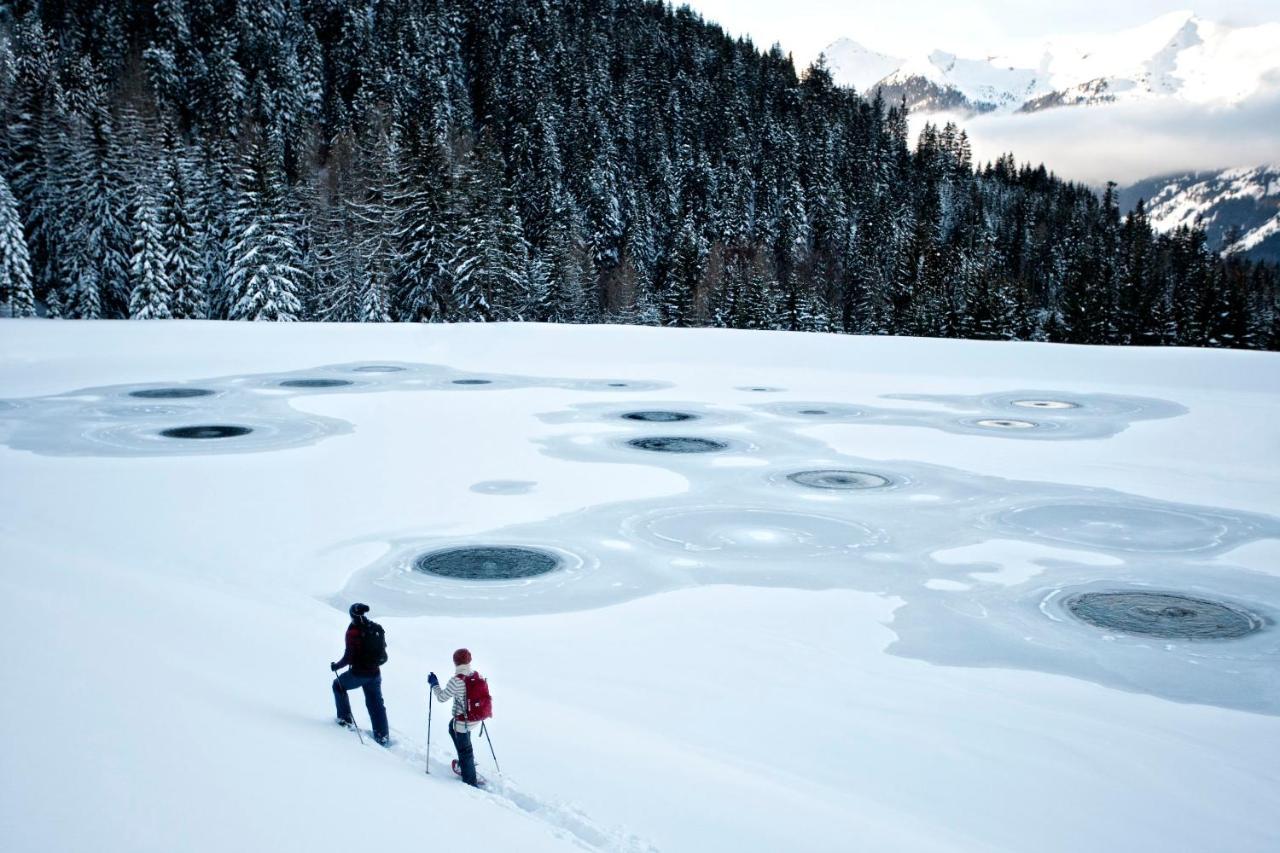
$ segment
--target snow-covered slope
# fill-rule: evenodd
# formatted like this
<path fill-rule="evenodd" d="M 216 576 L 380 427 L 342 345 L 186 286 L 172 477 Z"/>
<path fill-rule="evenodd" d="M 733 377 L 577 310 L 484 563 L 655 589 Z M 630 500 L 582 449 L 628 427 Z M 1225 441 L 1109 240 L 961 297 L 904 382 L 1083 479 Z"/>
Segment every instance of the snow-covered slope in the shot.
<path fill-rule="evenodd" d="M 1120 190 L 1122 203 L 1131 208 L 1139 199 L 1145 199 L 1152 224 L 1159 230 L 1169 230 L 1181 226 L 1204 226 L 1212 248 L 1240 252 L 1252 257 L 1280 262 L 1280 167 L 1259 167 L 1249 169 L 1239 168 L 1210 173 L 1201 173 L 1153 178 Z"/>
<path fill-rule="evenodd" d="M 1280 834 L 1280 645 L 1280 455 L 1274 442 L 1280 357 L 1270 353 L 1099 348 L 704 330 L 516 325 L 360 325 L 0 321 L 0 597 L 5 609 L 7 699 L 0 707 L 0 833 L 6 853 L 427 850 L 540 851 L 1078 851 L 1106 844 L 1125 851 L 1274 851 Z M 1067 613 L 1064 595 L 1113 588 L 1171 590 L 1228 603 L 1269 620 L 1261 631 L 1236 640 L 1147 639 L 1092 627 Z M 425 677 L 462 644 L 471 647 L 496 696 L 492 736 L 503 773 L 477 748 L 495 792 L 473 792 L 452 779 L 440 705 L 428 759 Z M 366 599 L 390 638 L 384 684 L 395 747 L 387 752 L 334 726 L 327 663 L 339 654 L 347 603 Z M 463 544 L 534 546 L 561 559 L 559 571 L 512 581 L 460 581 L 413 571 L 416 556 Z M 652 453 L 627 442 L 657 436 L 720 439 L 722 453 Z M 252 427 L 227 439 L 164 439 L 161 430 L 198 424 Z M 693 414 L 686 422 L 627 420 L 640 410 Z M 209 395 L 154 399 L 154 391 L 178 385 Z M 1176 621 L 1189 611 L 1173 606 L 1145 613 Z M 281 384 L 295 379 L 330 379 L 327 388 Z M 817 489 L 791 478 L 818 471 Z"/>
<path fill-rule="evenodd" d="M 825 53 L 836 82 L 866 90 L 881 87 L 890 100 L 906 96 L 912 108 L 923 111 L 1030 112 L 1061 106 L 1164 100 L 1207 105 L 1235 105 L 1264 89 L 1280 70 L 1280 22 L 1238 28 L 1203 19 L 1187 12 L 1173 12 L 1141 26 L 1117 32 L 1049 38 L 1011 46 L 994 55 L 964 59 L 942 50 L 902 61 L 876 81 L 869 74 L 893 63 L 891 59 L 841 39 Z"/>
<path fill-rule="evenodd" d="M 823 55 L 838 83 L 845 86 L 851 86 L 864 92 L 903 66 L 905 59 L 870 50 L 857 42 L 847 38 L 841 38 L 832 43 L 824 50 Z"/>

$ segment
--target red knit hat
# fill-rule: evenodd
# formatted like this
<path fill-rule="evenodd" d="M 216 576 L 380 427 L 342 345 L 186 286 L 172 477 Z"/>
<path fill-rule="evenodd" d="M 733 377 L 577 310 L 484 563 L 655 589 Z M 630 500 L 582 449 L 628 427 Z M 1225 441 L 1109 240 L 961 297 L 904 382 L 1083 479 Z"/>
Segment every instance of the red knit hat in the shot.
<path fill-rule="evenodd" d="M 453 655 L 453 662 L 456 666 L 458 665 L 471 664 L 472 656 L 468 649 L 462 648 L 455 651 Z"/>

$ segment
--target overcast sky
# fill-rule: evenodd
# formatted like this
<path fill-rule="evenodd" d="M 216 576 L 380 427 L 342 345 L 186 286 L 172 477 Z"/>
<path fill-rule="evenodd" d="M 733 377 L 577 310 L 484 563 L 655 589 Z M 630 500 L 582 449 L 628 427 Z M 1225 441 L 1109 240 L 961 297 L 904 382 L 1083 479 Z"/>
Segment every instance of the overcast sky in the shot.
<path fill-rule="evenodd" d="M 1143 0 L 961 0 L 868 0 L 864 2 L 839 2 L 835 0 L 698 0 L 687 4 L 736 35 L 748 35 L 762 49 L 778 42 L 793 54 L 798 65 L 805 66 L 836 38 L 849 37 L 869 48 L 896 55 L 918 54 L 935 49 L 976 56 L 999 50 L 1008 41 L 1070 33 L 1111 31 L 1145 23 L 1163 14 L 1193 8 L 1200 17 L 1232 24 L 1251 24 L 1280 20 L 1280 0 L 1201 0 L 1192 7 L 1184 3 Z"/>
<path fill-rule="evenodd" d="M 1010 44 L 1060 35 L 1112 31 L 1140 25 L 1162 15 L 1188 9 L 1184 4 L 1146 0 L 1021 0 L 880 0 L 876 2 L 838 2 L 818 0 L 697 0 L 688 4 L 735 35 L 747 35 L 762 49 L 778 41 L 802 69 L 833 41 L 846 36 L 873 50 L 904 57 L 919 56 L 937 48 L 974 58 L 1001 51 Z M 1010 150 L 1022 161 L 1043 162 L 1063 177 L 1098 184 L 1110 179 L 1124 184 L 1148 177 L 1178 172 L 1280 163 L 1280 79 L 1273 87 L 1235 108 L 1213 109 L 1171 104 L 1056 109 L 1028 115 L 986 117 L 964 121 L 980 162 Z M 1201 18 L 1241 26 L 1280 21 L 1280 0 L 1201 0 L 1193 9 Z"/>

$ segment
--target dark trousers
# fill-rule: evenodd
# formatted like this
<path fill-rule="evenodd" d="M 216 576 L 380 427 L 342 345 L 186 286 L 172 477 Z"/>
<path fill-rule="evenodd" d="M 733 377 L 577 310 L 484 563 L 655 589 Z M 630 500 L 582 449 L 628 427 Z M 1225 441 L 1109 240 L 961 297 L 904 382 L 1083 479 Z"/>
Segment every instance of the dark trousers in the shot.
<path fill-rule="evenodd" d="M 333 689 L 338 719 L 354 721 L 347 691 L 362 687 L 375 738 L 382 740 L 389 736 L 389 727 L 386 711 L 381 691 L 381 675 L 361 675 L 348 670 L 334 680 Z"/>
<path fill-rule="evenodd" d="M 457 732 L 454 728 L 454 722 L 451 721 L 448 729 L 458 754 L 459 767 L 463 781 L 472 786 L 477 786 L 477 779 L 474 756 L 470 732 Z"/>

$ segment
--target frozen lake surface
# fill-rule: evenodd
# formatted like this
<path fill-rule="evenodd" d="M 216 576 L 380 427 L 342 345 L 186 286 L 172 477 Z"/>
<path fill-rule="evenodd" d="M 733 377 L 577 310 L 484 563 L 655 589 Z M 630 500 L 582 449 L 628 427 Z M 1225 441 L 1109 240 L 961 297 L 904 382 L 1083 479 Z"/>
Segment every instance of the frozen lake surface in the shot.
<path fill-rule="evenodd" d="M 4 784 L 0 815 L 24 842 L 53 836 L 55 850 L 126 829 L 105 800 L 70 828 L 55 817 L 111 778 L 163 799 L 176 779 L 244 823 L 256 848 L 275 841 L 276 822 L 322 803 L 288 794 L 324 766 L 336 773 L 357 746 L 320 728 L 333 713 L 317 666 L 337 656 L 348 603 L 365 600 L 388 631 L 387 699 L 398 750 L 364 756 L 355 771 L 380 796 L 476 816 L 491 849 L 706 850 L 845 849 L 962 850 L 1082 849 L 1098 824 L 1126 850 L 1166 850 L 1169 836 L 1206 850 L 1230 832 L 1234 850 L 1273 850 L 1280 837 L 1280 521 L 1280 358 L 1272 354 L 1083 348 L 736 332 L 540 326 L 277 327 L 202 323 L 0 323 L 0 468 L 4 481 L 3 593 L 21 604 L 13 630 L 57 633 L 46 663 L 13 674 L 48 697 L 50 724 L 69 735 L 37 750 L 22 738 L 39 709 L 6 705 L 4 754 L 38 767 L 47 785 Z M 495 686 L 505 785 L 487 798 L 407 775 L 406 765 L 426 760 L 424 679 L 458 644 L 470 646 Z M 158 743 L 215 743 L 177 772 L 148 746 L 83 766 L 91 742 L 135 735 L 78 699 L 85 689 L 115 707 L 160 706 Z M 149 684 L 114 679 L 102 648 L 133 649 L 135 630 L 165 641 L 145 656 Z M 272 763 L 242 801 L 219 791 L 236 760 Z M 159 815 L 148 825 L 157 849 L 183 847 L 181 824 Z M 413 821 L 384 837 L 388 849 L 411 849 Z"/>

